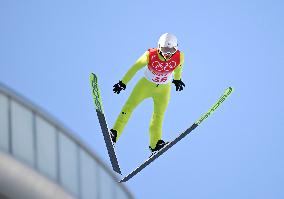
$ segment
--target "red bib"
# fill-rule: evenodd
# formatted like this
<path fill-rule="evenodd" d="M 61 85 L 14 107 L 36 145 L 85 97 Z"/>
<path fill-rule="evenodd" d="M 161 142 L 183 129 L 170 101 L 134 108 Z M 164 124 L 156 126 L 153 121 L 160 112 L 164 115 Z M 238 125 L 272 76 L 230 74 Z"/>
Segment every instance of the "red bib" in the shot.
<path fill-rule="evenodd" d="M 148 67 L 150 70 L 155 72 L 159 74 L 169 73 L 173 71 L 180 63 L 180 51 L 178 50 L 169 60 L 165 61 L 159 59 L 158 53 L 158 49 L 156 48 L 152 48 L 148 50 L 149 52 L 149 60 Z"/>
<path fill-rule="evenodd" d="M 147 68 L 145 72 L 145 75 L 147 79 L 155 83 L 164 84 L 165 84 L 171 81 L 172 71 L 173 73 L 174 69 L 180 65 L 180 51 L 178 50 L 170 59 L 166 61 L 164 60 L 160 60 L 158 50 L 157 48 L 152 48 L 148 50 L 149 52 L 149 60 Z"/>

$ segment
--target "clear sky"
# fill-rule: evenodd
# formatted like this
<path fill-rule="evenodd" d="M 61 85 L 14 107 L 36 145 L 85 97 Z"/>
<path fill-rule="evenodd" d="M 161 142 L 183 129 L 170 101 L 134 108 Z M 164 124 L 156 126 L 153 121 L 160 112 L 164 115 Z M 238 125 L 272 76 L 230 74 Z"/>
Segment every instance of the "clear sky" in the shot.
<path fill-rule="evenodd" d="M 45 1 L 31 0 L 21 1 L 13 0 L 9 1 L 1 0 L 0 8 L 0 81 L 6 84 L 49 112 L 71 129 L 86 143 L 109 165 L 109 161 L 92 101 L 89 83 L 89 72 L 98 74 L 107 120 L 111 127 L 135 84 L 144 74 L 140 70 L 127 86 L 126 90 L 120 95 L 112 94 L 112 86 L 119 81 L 139 56 L 150 47 L 156 47 L 158 38 L 162 33 L 170 32 L 178 36 L 180 49 L 185 52 L 185 61 L 182 79 L 186 85 L 184 92 L 172 90 L 170 103 L 166 113 L 163 130 L 163 138 L 170 141 L 189 126 L 214 103 L 228 86 L 234 87 L 235 91 L 216 113 L 170 150 L 126 184 L 138 199 L 150 198 L 243 199 L 251 199 L 284 198 L 283 186 L 284 182 L 284 127 L 283 82 L 284 52 L 284 1 L 244 0 L 214 0 L 139 1 L 129 0 L 114 1 L 108 0 L 53 0 Z M 148 129 L 153 107 L 151 99 L 145 101 L 134 111 L 133 116 L 117 144 L 117 153 L 124 175 L 132 170 L 149 156 L 148 145 Z"/>

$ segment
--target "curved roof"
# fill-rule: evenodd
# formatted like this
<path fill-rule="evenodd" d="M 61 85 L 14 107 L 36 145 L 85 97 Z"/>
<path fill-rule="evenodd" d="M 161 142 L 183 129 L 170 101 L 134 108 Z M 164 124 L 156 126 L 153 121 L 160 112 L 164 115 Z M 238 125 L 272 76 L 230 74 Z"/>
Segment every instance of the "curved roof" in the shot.
<path fill-rule="evenodd" d="M 22 105 L 41 117 L 54 126 L 62 133 L 70 139 L 89 155 L 106 171 L 109 176 L 111 176 L 114 181 L 118 182 L 119 180 L 118 178 L 112 170 L 108 167 L 103 162 L 80 138 L 76 136 L 76 134 L 69 129 L 62 123 L 56 119 L 51 115 L 41 108 L 33 103 L 29 100 L 7 86 L 0 82 L 0 93 L 4 93 L 7 97 L 13 100 Z M 121 183 L 117 184 L 117 186 L 121 186 L 121 187 L 126 193 L 130 198 L 134 198 L 132 194 L 126 187 L 126 186 Z"/>

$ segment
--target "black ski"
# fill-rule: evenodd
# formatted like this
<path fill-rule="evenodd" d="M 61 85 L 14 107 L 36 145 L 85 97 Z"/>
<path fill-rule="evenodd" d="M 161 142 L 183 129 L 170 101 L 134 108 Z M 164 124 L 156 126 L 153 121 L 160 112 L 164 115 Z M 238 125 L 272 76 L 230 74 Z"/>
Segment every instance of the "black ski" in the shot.
<path fill-rule="evenodd" d="M 111 139 L 105 116 L 103 109 L 101 96 L 100 94 L 100 90 L 98 84 L 98 79 L 96 75 L 92 73 L 90 75 L 90 80 L 94 102 L 95 105 L 98 118 L 102 131 L 106 146 L 113 170 L 118 173 L 121 174 L 121 172 L 117 158 L 115 153 L 114 146 Z"/>
<path fill-rule="evenodd" d="M 214 112 L 226 99 L 231 93 L 232 93 L 233 89 L 232 87 L 229 87 L 214 105 L 203 115 L 197 121 L 193 123 L 193 125 L 182 133 L 176 138 L 163 147 L 163 148 L 153 155 L 133 171 L 118 182 L 125 182 L 132 178 L 134 176 L 147 166 L 161 155 L 164 153 L 174 145 L 191 132 L 198 126 Z"/>

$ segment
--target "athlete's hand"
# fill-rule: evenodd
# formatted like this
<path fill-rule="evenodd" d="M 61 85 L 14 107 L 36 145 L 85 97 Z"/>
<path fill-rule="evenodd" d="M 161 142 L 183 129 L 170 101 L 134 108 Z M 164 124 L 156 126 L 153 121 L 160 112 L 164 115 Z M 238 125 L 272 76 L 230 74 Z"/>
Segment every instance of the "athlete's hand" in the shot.
<path fill-rule="evenodd" d="M 121 81 L 120 81 L 112 87 L 115 87 L 113 89 L 114 93 L 115 93 L 119 94 L 121 90 L 125 90 L 126 89 L 126 85 Z"/>
<path fill-rule="evenodd" d="M 176 91 L 180 91 L 184 89 L 182 88 L 186 86 L 185 85 L 181 80 L 173 80 L 172 83 L 174 83 L 176 87 Z"/>

